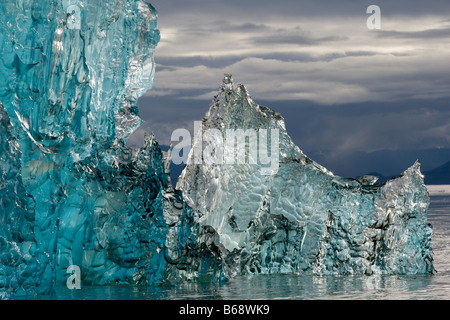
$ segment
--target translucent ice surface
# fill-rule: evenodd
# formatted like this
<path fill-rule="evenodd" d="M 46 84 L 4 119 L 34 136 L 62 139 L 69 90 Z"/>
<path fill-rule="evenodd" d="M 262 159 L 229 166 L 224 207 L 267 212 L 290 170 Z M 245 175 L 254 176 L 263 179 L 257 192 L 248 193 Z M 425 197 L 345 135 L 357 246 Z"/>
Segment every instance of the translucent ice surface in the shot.
<path fill-rule="evenodd" d="M 55 282 L 65 281 L 65 271 L 69 265 L 80 265 L 85 283 L 101 283 L 117 279 L 125 281 L 130 277 L 138 282 L 140 266 L 153 244 L 147 238 L 141 246 L 142 235 L 138 232 L 135 219 L 161 207 L 161 201 L 153 208 L 159 193 L 167 184 L 161 153 L 156 142 L 150 136 L 142 150 L 131 150 L 125 147 L 126 139 L 141 123 L 136 107 L 137 98 L 152 86 L 154 74 L 154 51 L 159 39 L 154 7 L 142 1 L 88 1 L 50 0 L 30 1 L 0 1 L 0 46 L 2 61 L 0 65 L 1 137 L 2 176 L 0 289 L 3 296 L 15 293 L 51 290 Z"/>
<path fill-rule="evenodd" d="M 422 274 L 433 272 L 431 244 L 432 227 L 427 223 L 427 212 L 429 197 L 418 162 L 397 178 L 376 186 L 376 178 L 364 176 L 359 179 L 347 179 L 336 176 L 306 156 L 291 140 L 286 131 L 283 118 L 277 113 L 253 102 L 244 86 L 240 85 L 233 87 L 230 75 L 226 75 L 224 82 L 197 132 L 187 165 L 181 176 L 177 186 L 183 193 L 183 197 L 192 208 L 199 223 L 210 226 L 216 230 L 223 246 L 222 256 L 230 274 L 277 273 L 311 272 L 317 274 Z M 247 133 L 240 136 L 242 145 L 234 143 L 235 151 L 242 149 L 245 161 L 225 162 L 211 162 L 211 150 L 217 156 L 218 152 L 211 145 L 212 132 L 226 140 L 229 131 L 239 129 Z M 266 167 L 261 161 L 261 144 L 268 144 L 267 150 L 276 152 L 276 168 L 271 164 L 269 171 L 260 169 Z M 267 139 L 268 134 L 254 138 L 258 132 L 279 131 L 278 141 Z M 224 150 L 220 154 L 231 154 L 224 143 Z M 251 154 L 259 156 L 257 161 L 251 161 Z"/>
<path fill-rule="evenodd" d="M 0 66 L 0 154 L 1 158 L 0 185 L 0 297 L 7 298 L 13 295 L 47 293 L 57 285 L 66 285 L 74 270 L 79 270 L 78 278 L 83 286 L 123 283 L 157 285 L 164 282 L 198 278 L 208 280 L 224 278 L 219 250 L 215 244 L 216 232 L 211 228 L 202 226 L 194 220 L 192 211 L 183 201 L 180 192 L 173 189 L 170 182 L 169 165 L 153 135 L 147 136 L 143 147 L 137 150 L 126 147 L 127 138 L 141 124 L 136 103 L 138 98 L 152 86 L 154 77 L 154 51 L 160 39 L 155 8 L 143 1 L 132 0 L 96 1 L 34 1 L 0 2 L 0 37 L 2 62 Z"/>

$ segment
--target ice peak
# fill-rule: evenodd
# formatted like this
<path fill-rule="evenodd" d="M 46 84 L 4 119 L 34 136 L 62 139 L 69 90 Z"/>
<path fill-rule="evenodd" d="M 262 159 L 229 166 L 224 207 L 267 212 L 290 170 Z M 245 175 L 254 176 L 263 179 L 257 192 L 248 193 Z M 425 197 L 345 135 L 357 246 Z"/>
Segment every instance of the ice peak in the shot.
<path fill-rule="evenodd" d="M 240 261 L 239 266 L 225 264 L 224 269 L 239 274 L 312 272 L 318 274 L 370 274 L 374 272 L 388 274 L 428 273 L 433 271 L 431 241 L 432 230 L 427 223 L 426 211 L 429 204 L 429 196 L 420 176 L 420 165 L 417 161 L 401 178 L 391 180 L 383 185 L 376 184 L 377 177 L 364 176 L 356 180 L 335 176 L 329 171 L 303 154 L 288 135 L 282 116 L 270 109 L 256 104 L 251 98 L 244 85 L 239 84 L 233 87 L 231 75 L 226 74 L 221 87 L 202 123 L 203 133 L 210 129 L 217 133 L 205 146 L 202 134 L 194 137 L 194 147 L 204 162 L 195 162 L 194 152 L 190 154 L 187 164 L 176 186 L 193 211 L 196 221 L 217 231 L 220 242 L 226 250 L 222 252 L 222 261 Z M 239 149 L 254 159 L 253 163 L 247 162 L 222 164 L 204 160 L 219 149 L 222 136 L 226 141 L 228 132 L 237 132 L 236 129 L 244 133 L 232 151 Z M 265 145 L 275 154 L 274 170 L 263 171 L 266 165 L 259 161 L 261 154 L 257 148 Z M 279 132 L 279 139 L 253 140 L 255 149 L 251 149 L 252 139 L 264 130 Z M 413 257 L 407 263 L 402 260 L 404 256 Z M 371 248 L 382 246 L 384 250 L 376 251 Z M 373 247 L 365 245 L 369 242 L 374 243 Z"/>
<path fill-rule="evenodd" d="M 228 73 L 224 74 L 223 83 L 221 88 L 224 90 L 233 90 L 233 81 L 232 74 L 226 74 Z"/>
<path fill-rule="evenodd" d="M 414 164 L 409 168 L 406 170 L 404 174 L 412 173 L 417 175 L 418 176 L 423 178 L 424 177 L 421 171 L 421 164 L 420 160 L 416 160 Z"/>

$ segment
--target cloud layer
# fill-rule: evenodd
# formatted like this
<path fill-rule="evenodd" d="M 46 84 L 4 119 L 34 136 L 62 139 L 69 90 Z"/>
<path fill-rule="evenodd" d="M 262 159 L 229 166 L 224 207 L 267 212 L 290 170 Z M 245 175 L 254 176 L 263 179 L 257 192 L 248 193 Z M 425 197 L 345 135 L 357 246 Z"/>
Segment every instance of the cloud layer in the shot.
<path fill-rule="evenodd" d="M 156 51 L 157 67 L 154 86 L 139 102 L 141 116 L 146 122 L 131 139 L 130 144 L 139 145 L 143 132 L 154 131 L 162 144 L 170 143 L 170 133 L 177 128 L 191 129 L 194 120 L 200 120 L 217 91 L 224 73 L 232 73 L 236 82 L 245 84 L 255 101 L 281 112 L 286 118 L 289 133 L 300 147 L 317 156 L 325 153 L 327 163 L 343 161 L 356 152 L 375 152 L 379 150 L 411 150 L 417 148 L 450 148 L 449 106 L 450 84 L 450 2 L 434 0 L 425 2 L 416 0 L 376 1 L 381 9 L 381 30 L 367 30 L 366 22 L 370 15 L 365 12 L 371 1 L 325 1 L 213 0 L 151 0 L 159 13 L 159 23 L 162 39 Z"/>
<path fill-rule="evenodd" d="M 181 5 L 181 1 L 165 2 L 160 11 L 160 25 L 162 40 L 157 52 L 156 60 L 158 65 L 154 89 L 147 94 L 156 96 L 177 94 L 184 98 L 203 99 L 210 98 L 224 72 L 233 73 L 238 81 L 246 84 L 254 96 L 266 100 L 283 100 L 304 99 L 328 105 L 364 101 L 386 101 L 416 98 L 441 98 L 450 96 L 448 85 L 450 74 L 445 67 L 450 56 L 450 24 L 448 20 L 449 6 L 437 1 L 426 8 L 418 2 L 404 1 L 404 6 L 395 6 L 389 1 L 380 4 L 382 11 L 382 30 L 368 30 L 366 26 L 367 15 L 365 2 L 345 1 L 341 2 L 321 1 L 321 7 L 316 2 L 270 1 L 198 1 Z M 158 0 L 154 4 L 158 8 Z"/>

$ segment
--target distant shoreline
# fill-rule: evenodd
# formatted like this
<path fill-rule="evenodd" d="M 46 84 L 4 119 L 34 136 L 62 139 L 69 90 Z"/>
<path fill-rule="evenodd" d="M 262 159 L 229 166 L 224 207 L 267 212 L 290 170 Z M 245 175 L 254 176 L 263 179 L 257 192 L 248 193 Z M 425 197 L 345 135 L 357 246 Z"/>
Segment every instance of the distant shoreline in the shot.
<path fill-rule="evenodd" d="M 429 191 L 430 195 L 450 195 L 450 185 L 428 185 L 426 186 Z"/>

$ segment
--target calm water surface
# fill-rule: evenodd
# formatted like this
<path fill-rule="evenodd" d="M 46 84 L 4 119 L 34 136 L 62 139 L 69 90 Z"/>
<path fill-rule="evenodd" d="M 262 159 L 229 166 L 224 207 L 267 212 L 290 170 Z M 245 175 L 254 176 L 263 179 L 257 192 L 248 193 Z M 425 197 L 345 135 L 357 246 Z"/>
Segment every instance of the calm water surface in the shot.
<path fill-rule="evenodd" d="M 183 284 L 175 287 L 141 288 L 130 286 L 84 287 L 80 290 L 70 290 L 65 287 L 57 288 L 55 293 L 50 296 L 37 297 L 33 299 L 72 300 L 111 300 L 140 300 L 144 299 L 157 300 L 193 299 L 197 300 L 220 299 L 246 300 L 251 299 L 344 299 L 348 300 L 361 299 L 424 299 L 428 300 L 445 299 L 450 299 L 450 195 L 432 196 L 429 211 L 429 221 L 433 226 L 433 240 L 434 264 L 437 274 L 422 276 L 328 276 L 324 277 L 312 276 L 274 275 L 266 276 L 239 277 L 224 284 Z"/>

